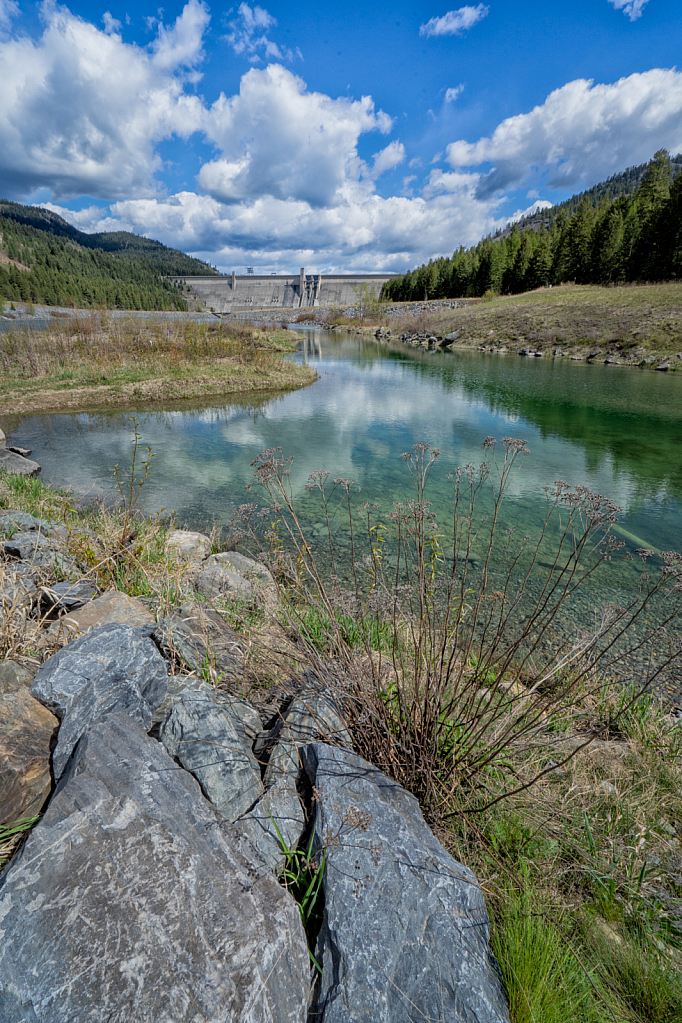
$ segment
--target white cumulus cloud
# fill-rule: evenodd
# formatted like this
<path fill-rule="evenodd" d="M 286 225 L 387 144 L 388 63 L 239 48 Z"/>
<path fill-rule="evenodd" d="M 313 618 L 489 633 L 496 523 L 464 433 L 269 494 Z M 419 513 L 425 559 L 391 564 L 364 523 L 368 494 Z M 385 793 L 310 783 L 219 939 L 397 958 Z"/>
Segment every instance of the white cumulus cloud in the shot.
<path fill-rule="evenodd" d="M 335 205 L 346 180 L 360 177 L 363 169 L 357 153 L 357 143 L 361 133 L 377 130 L 384 134 L 392 130 L 392 118 L 380 111 L 376 112 L 371 96 L 355 101 L 342 97 L 335 99 L 321 93 L 308 91 L 304 81 L 282 66 L 274 64 L 264 69 L 252 69 L 242 77 L 238 94 L 227 98 L 223 93 L 207 113 L 204 131 L 222 152 L 219 157 L 203 165 L 197 178 L 201 189 L 225 203 L 268 196 L 280 199 L 303 200 L 316 207 Z"/>
<path fill-rule="evenodd" d="M 386 147 L 373 156 L 373 161 L 371 170 L 368 175 L 371 179 L 376 179 L 384 173 L 400 165 L 405 159 L 405 149 L 402 143 L 396 140 L 392 142 Z"/>
<path fill-rule="evenodd" d="M 199 99 L 185 91 L 186 81 L 193 78 L 202 55 L 202 35 L 209 21 L 208 7 L 199 0 L 188 0 L 179 18 L 171 26 L 160 25 L 150 48 L 126 44 L 117 33 L 108 34 L 59 6 L 45 4 L 42 9 L 44 21 L 43 34 L 35 40 L 23 35 L 0 41 L 0 195 L 24 195 L 37 187 L 49 187 L 57 199 L 84 194 L 110 199 L 154 191 L 153 173 L 162 166 L 155 149 L 157 142 L 175 135 L 184 138 L 202 126 L 204 110 Z"/>
<path fill-rule="evenodd" d="M 389 136 L 395 123 L 368 95 L 357 100 L 317 92 L 280 63 L 245 71 L 236 94 L 222 95 L 211 105 L 193 91 L 200 69 L 210 10 L 201 0 L 188 0 L 174 23 L 153 22 L 151 42 L 145 47 L 124 42 L 117 20 L 108 12 L 99 28 L 51 3 L 42 8 L 43 25 L 35 37 L 11 33 L 12 0 L 0 0 L 8 35 L 0 35 L 0 194 L 25 200 L 36 188 L 51 189 L 51 208 L 83 230 L 131 230 L 201 256 L 226 271 L 252 264 L 264 269 L 401 269 L 474 242 L 510 219 L 499 214 L 507 190 L 523 185 L 542 206 L 537 186 L 587 186 L 631 164 L 648 160 L 658 147 L 682 151 L 682 73 L 658 68 L 605 85 L 579 79 L 557 90 L 533 110 L 501 122 L 489 138 L 451 142 L 447 149 L 448 170 L 430 166 L 422 189 L 408 168 L 424 167 L 424 161 L 406 152 L 401 141 L 386 139 L 369 160 L 362 157 L 361 138 L 368 132 Z M 197 187 L 166 196 L 155 176 L 162 170 L 159 142 L 193 135 L 215 148 L 198 172 Z M 237 17 L 252 41 L 268 35 L 274 20 L 265 8 L 243 4 Z M 376 180 L 405 163 L 401 195 L 379 196 Z M 106 201 L 71 213 L 63 204 L 72 195 Z M 462 29 L 483 7 L 449 12 Z M 445 103 L 454 102 L 462 87 L 446 90 Z M 244 55 L 267 54 L 259 43 L 251 54 L 245 42 Z"/>
<path fill-rule="evenodd" d="M 616 10 L 623 10 L 623 13 L 632 21 L 637 20 L 641 15 L 644 7 L 649 0 L 609 0 Z"/>
<path fill-rule="evenodd" d="M 0 0 L 0 33 L 9 27 L 11 20 L 19 14 L 19 4 L 14 0 Z"/>
<path fill-rule="evenodd" d="M 543 103 L 531 111 L 503 120 L 491 135 L 472 143 L 461 140 L 447 146 L 447 159 L 452 167 L 473 167 L 489 164 L 494 166 L 481 182 L 478 194 L 481 198 L 524 183 L 545 173 L 549 187 L 571 188 L 587 182 L 592 184 L 628 166 L 648 161 L 657 149 L 664 147 L 676 153 L 682 149 L 682 73 L 672 69 L 653 69 L 623 78 L 613 84 L 597 84 L 585 79 L 575 80 L 551 93 Z"/>
<path fill-rule="evenodd" d="M 105 32 L 108 34 L 116 34 L 122 26 L 122 23 L 117 19 L 112 16 L 111 12 L 108 11 L 103 14 L 102 20 L 105 26 Z"/>
<path fill-rule="evenodd" d="M 420 26 L 420 35 L 429 37 L 434 36 L 460 35 L 472 27 L 489 14 L 489 7 L 480 3 L 476 6 L 467 6 L 451 11 L 440 17 L 435 17 Z"/>
<path fill-rule="evenodd" d="M 313 273 L 316 269 L 351 270 L 403 270 L 438 253 L 450 254 L 456 245 L 474 243 L 483 235 L 505 224 L 507 218 L 496 218 L 491 203 L 477 200 L 475 194 L 479 178 L 476 174 L 452 175 L 447 188 L 434 189 L 428 197 L 379 196 L 360 182 L 346 181 L 334 206 L 318 208 L 303 200 L 282 199 L 267 195 L 252 200 L 225 204 L 210 196 L 186 191 L 167 198 L 142 198 L 113 203 L 108 213 L 94 207 L 74 213 L 55 204 L 44 204 L 85 231 L 127 230 L 152 237 L 206 259 L 226 272 L 248 265 L 273 270 L 290 271 L 292 267 L 307 266 Z"/>

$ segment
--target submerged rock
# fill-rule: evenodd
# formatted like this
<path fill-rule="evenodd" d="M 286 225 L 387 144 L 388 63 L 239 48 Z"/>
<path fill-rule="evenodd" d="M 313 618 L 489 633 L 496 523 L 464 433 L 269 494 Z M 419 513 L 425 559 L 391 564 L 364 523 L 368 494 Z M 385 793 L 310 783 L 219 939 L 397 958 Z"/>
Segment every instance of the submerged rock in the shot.
<path fill-rule="evenodd" d="M 449 856 L 424 822 L 417 800 L 376 768 L 350 752 L 315 742 L 302 750 L 309 781 L 321 795 L 316 804 L 315 842 L 327 848 L 324 882 L 325 910 L 315 955 L 323 971 L 313 1017 L 321 1023 L 396 1023 L 408 1020 L 466 1021 L 472 1023 L 508 1023 L 509 1017 L 500 977 L 489 947 L 489 921 L 481 889 L 472 872 Z"/>
<path fill-rule="evenodd" d="M 81 741 L 46 813 L 0 881 L 0 1020 L 4 1023 L 218 1023 L 305 1023 L 309 988 L 309 958 L 298 906 L 263 865 L 245 856 L 241 832 L 217 817 L 192 777 L 174 764 L 162 745 L 146 736 L 142 727 L 123 714 L 114 714 L 92 725 Z"/>
<path fill-rule="evenodd" d="M 106 713 L 123 710 L 133 719 L 142 723 L 146 731 L 151 727 L 153 713 L 166 697 L 168 672 L 166 663 L 149 637 L 149 631 L 112 623 L 97 628 L 66 646 L 41 666 L 30 688 L 30 693 L 61 718 L 58 742 L 53 755 L 53 768 L 55 779 L 59 779 L 79 738 L 93 722 Z"/>

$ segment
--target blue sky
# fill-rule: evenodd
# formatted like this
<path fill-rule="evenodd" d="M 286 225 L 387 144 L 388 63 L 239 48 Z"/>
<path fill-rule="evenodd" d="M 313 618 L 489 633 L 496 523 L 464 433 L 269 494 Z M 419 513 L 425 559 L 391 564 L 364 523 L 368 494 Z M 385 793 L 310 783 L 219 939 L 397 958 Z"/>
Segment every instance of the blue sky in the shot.
<path fill-rule="evenodd" d="M 318 2 L 219 5 L 193 0 L 163 6 L 119 0 L 60 4 L 0 0 L 0 196 L 49 206 L 85 231 L 129 229 L 201 256 L 226 272 L 254 265 L 259 270 L 403 270 L 431 257 L 472 243 L 536 203 L 552 204 L 632 164 L 644 162 L 660 147 L 682 152 L 682 73 L 675 70 L 682 48 L 679 0 L 495 0 L 458 6 L 431 0 L 325 5 Z"/>

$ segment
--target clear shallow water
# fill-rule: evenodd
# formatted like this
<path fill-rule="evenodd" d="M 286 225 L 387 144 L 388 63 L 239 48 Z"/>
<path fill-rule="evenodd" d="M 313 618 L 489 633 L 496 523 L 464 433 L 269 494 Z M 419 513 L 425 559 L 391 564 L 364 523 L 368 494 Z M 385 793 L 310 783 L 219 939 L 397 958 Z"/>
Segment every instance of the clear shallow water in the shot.
<path fill-rule="evenodd" d="M 315 366 L 320 378 L 312 386 L 280 397 L 168 408 L 26 416 L 2 421 L 13 443 L 32 448 L 47 480 L 93 496 L 112 489 L 111 466 L 130 462 L 132 430 L 129 415 L 137 414 L 142 441 L 156 452 L 147 491 L 146 510 L 175 509 L 178 521 L 197 528 L 229 521 L 236 506 L 252 499 L 243 490 L 253 474 L 250 464 L 264 448 L 281 446 L 294 460 L 291 479 L 295 495 L 302 501 L 303 517 L 321 545 L 320 512 L 304 489 L 311 471 L 329 469 L 333 477 L 352 477 L 362 489 L 356 501 L 372 500 L 389 509 L 393 500 L 409 497 L 409 478 L 400 455 L 422 440 L 442 449 L 429 494 L 440 519 L 445 522 L 451 492 L 444 476 L 460 464 L 481 462 L 484 437 L 523 437 L 531 450 L 505 509 L 502 522 L 532 536 L 543 520 L 546 487 L 559 478 L 609 496 L 624 510 L 619 521 L 629 548 L 680 549 L 682 542 L 682 376 L 548 359 L 529 359 L 472 352 L 429 352 L 381 345 L 355 336 L 302 331 L 299 358 Z M 635 582 L 632 567 L 623 563 L 594 579 L 591 597 L 629 591 Z"/>

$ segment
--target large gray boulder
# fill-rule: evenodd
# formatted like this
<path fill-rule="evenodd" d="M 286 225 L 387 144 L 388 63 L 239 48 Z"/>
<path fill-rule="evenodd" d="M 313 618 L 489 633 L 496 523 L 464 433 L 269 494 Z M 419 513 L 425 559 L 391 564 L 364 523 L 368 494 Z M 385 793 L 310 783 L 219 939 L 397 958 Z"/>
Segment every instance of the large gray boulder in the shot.
<path fill-rule="evenodd" d="M 315 956 L 323 968 L 315 1018 L 322 1023 L 411 1023 L 418 1020 L 508 1023 L 509 1017 L 501 981 L 489 947 L 489 921 L 481 889 L 473 873 L 448 855 L 424 822 L 417 800 L 377 769 L 352 752 L 314 742 L 302 751 L 306 774 L 321 795 L 316 803 L 315 842 L 327 848 L 324 882 L 325 910 Z"/>
<path fill-rule="evenodd" d="M 217 816 L 191 776 L 175 765 L 161 744 L 146 736 L 141 726 L 123 714 L 114 714 L 94 724 L 83 736 L 46 813 L 0 881 L 0 1020 L 4 1023 L 252 1023 L 305 1023 L 309 986 L 309 958 L 298 908 L 263 864 L 245 854 L 246 845 L 239 831 Z"/>
<path fill-rule="evenodd" d="M 166 696 L 168 681 L 167 664 L 150 638 L 148 630 L 112 623 L 97 628 L 66 646 L 41 666 L 30 688 L 30 693 L 61 719 L 58 741 L 53 757 L 54 779 L 59 779 L 78 740 L 90 724 L 105 714 L 114 711 L 124 711 L 148 730 L 151 726 L 154 712 Z"/>
<path fill-rule="evenodd" d="M 272 576 L 264 565 L 236 552 L 226 552 L 209 556 L 204 563 L 195 584 L 198 591 L 208 597 L 215 597 L 226 595 L 247 600 L 259 594 L 263 594 L 268 591 L 274 595 L 276 588 Z"/>
<path fill-rule="evenodd" d="M 11 451 L 3 446 L 0 450 L 0 469 L 12 474 L 23 475 L 31 477 L 38 475 L 42 469 L 39 464 L 27 458 L 25 458 Z"/>
<path fill-rule="evenodd" d="M 229 707 L 218 706 L 212 697 L 203 692 L 188 692 L 176 703 L 160 730 L 160 738 L 169 753 L 194 775 L 206 796 L 230 821 L 234 821 L 250 810 L 264 792 L 258 765 L 245 738 L 243 727 Z"/>

